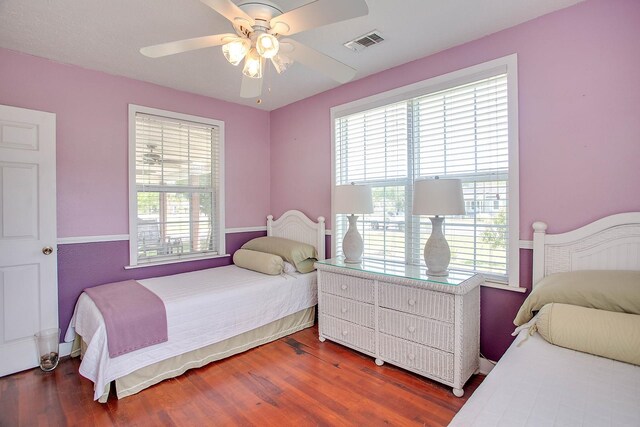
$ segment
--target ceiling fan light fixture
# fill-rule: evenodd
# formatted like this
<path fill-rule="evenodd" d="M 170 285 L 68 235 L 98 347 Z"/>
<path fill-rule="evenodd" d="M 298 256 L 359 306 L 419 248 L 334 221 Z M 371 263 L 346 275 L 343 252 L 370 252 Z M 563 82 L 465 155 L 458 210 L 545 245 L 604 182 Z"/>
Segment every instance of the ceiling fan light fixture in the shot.
<path fill-rule="evenodd" d="M 288 56 L 282 54 L 278 54 L 271 58 L 271 60 L 273 65 L 278 74 L 281 74 L 289 68 L 289 66 L 293 64 L 293 60 L 288 57 Z"/>
<path fill-rule="evenodd" d="M 249 52 L 251 45 L 251 41 L 248 39 L 237 38 L 237 39 L 223 45 L 222 50 L 225 57 L 232 65 L 237 66 L 247 54 Z"/>
<path fill-rule="evenodd" d="M 270 0 L 199 0 L 232 23 L 235 34 L 230 33 L 202 36 L 144 47 L 140 51 L 143 55 L 155 58 L 217 46 L 221 46 L 225 59 L 234 66 L 239 65 L 244 59 L 242 83 L 240 93 L 241 98 L 255 98 L 260 96 L 262 89 L 262 81 L 267 59 L 271 59 L 274 67 L 279 74 L 284 72 L 294 61 L 303 65 L 314 69 L 341 83 L 345 83 L 355 77 L 357 70 L 331 57 L 294 40 L 280 37 L 293 35 L 319 27 L 367 15 L 368 11 L 367 0 L 350 0 L 346 1 L 330 0 L 305 0 L 305 4 L 285 12 Z M 151 156 L 147 156 L 147 161 L 152 161 Z"/>
<path fill-rule="evenodd" d="M 270 34 L 266 33 L 262 33 L 257 37 L 256 42 L 256 48 L 260 56 L 268 59 L 274 57 L 278 52 L 279 48 L 279 44 L 278 39 L 274 36 Z"/>
<path fill-rule="evenodd" d="M 263 72 L 263 58 L 260 56 L 255 48 L 252 48 L 246 56 L 243 70 L 243 74 L 248 77 L 257 79 L 262 78 Z"/>

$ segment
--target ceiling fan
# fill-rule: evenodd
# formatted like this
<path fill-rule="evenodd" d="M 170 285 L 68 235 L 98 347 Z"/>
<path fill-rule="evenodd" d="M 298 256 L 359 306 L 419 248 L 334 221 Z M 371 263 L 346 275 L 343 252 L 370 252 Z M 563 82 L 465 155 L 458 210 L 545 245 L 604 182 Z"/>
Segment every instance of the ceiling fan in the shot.
<path fill-rule="evenodd" d="M 171 42 L 145 47 L 139 50 L 143 55 L 154 58 L 215 46 L 221 45 L 224 56 L 232 65 L 239 65 L 244 58 L 243 75 L 240 95 L 244 98 L 259 97 L 262 91 L 262 79 L 266 60 L 270 59 L 275 69 L 279 74 L 283 72 L 295 61 L 314 69 L 341 83 L 346 83 L 355 76 L 356 70 L 332 58 L 289 38 L 283 38 L 306 30 L 368 14 L 368 8 L 365 0 L 316 0 L 285 13 L 276 4 L 266 0 L 244 0 L 238 6 L 230 0 L 199 0 L 230 21 L 236 33 L 219 34 Z"/>
<path fill-rule="evenodd" d="M 152 144 L 150 143 L 145 145 L 149 150 L 142 154 L 143 163 L 148 165 L 173 164 L 184 164 L 189 162 L 187 160 L 175 159 L 169 158 L 168 156 L 164 156 L 155 151 L 158 147 L 157 144 Z"/>

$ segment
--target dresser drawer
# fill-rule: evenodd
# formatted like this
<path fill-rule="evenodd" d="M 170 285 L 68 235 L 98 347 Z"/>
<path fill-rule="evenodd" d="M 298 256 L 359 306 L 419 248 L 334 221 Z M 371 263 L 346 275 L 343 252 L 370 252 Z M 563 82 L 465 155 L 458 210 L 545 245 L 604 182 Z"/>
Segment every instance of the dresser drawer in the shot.
<path fill-rule="evenodd" d="M 332 294 L 368 303 L 374 303 L 374 282 L 371 280 L 363 279 L 351 276 L 338 274 L 327 272 L 321 272 L 322 277 L 320 282 L 321 284 L 321 291 Z"/>
<path fill-rule="evenodd" d="M 380 332 L 398 337 L 421 344 L 440 349 L 449 352 L 454 352 L 454 324 L 416 316 L 396 311 L 380 308 L 379 317 L 379 328 Z"/>
<path fill-rule="evenodd" d="M 356 323 L 365 327 L 374 328 L 375 324 L 374 319 L 374 306 L 372 305 L 341 297 L 329 294 L 323 292 L 322 295 L 320 309 L 322 313 L 344 320 Z"/>
<path fill-rule="evenodd" d="M 322 333 L 325 337 L 337 342 L 342 343 L 373 355 L 375 349 L 374 330 L 338 319 L 333 317 L 321 314 L 320 317 L 320 323 L 322 327 Z"/>
<path fill-rule="evenodd" d="M 379 305 L 385 307 L 404 312 L 443 321 L 450 322 L 454 322 L 454 295 L 406 286 L 397 285 L 389 283 L 380 282 L 379 287 Z"/>
<path fill-rule="evenodd" d="M 411 342 L 384 334 L 379 334 L 380 340 L 380 355 L 382 359 L 430 377 L 436 377 L 448 382 L 452 382 L 454 378 L 454 361 L 453 354 Z"/>

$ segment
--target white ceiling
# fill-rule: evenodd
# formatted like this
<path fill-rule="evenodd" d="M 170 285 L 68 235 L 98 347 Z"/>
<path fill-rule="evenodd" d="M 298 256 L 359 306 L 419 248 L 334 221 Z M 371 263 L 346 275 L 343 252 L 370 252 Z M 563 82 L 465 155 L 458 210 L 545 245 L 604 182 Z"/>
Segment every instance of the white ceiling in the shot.
<path fill-rule="evenodd" d="M 241 68 L 229 65 L 218 46 L 156 59 L 146 58 L 138 52 L 141 47 L 177 40 L 234 31 L 228 20 L 197 0 L 0 0 L 0 46 L 5 48 L 109 73 L 146 81 L 181 90 L 268 110 L 277 108 L 335 87 L 339 84 L 313 70 L 296 63 L 282 75 L 277 75 L 269 64 L 260 105 L 253 99 L 240 99 Z M 367 0 L 369 15 L 296 34 L 293 38 L 358 70 L 355 80 L 487 35 L 582 1 L 578 0 Z M 380 30 L 386 41 L 358 53 L 344 47 L 343 43 L 375 29 Z M 303 5 L 311 0 L 275 0 L 284 12 Z"/>

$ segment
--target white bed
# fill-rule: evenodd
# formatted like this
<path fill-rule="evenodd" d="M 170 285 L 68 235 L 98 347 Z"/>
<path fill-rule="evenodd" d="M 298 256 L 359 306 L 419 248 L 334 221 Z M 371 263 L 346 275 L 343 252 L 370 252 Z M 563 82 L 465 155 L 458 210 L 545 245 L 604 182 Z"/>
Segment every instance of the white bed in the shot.
<path fill-rule="evenodd" d="M 527 337 L 529 331 L 523 330 L 495 367 L 452 421 L 450 426 L 640 426 L 640 367 L 552 345 L 537 334 Z M 571 232 L 553 235 L 546 235 L 547 224 L 540 222 L 534 223 L 534 247 L 533 284 L 549 274 L 580 270 L 640 270 L 640 213 L 626 213 L 607 217 Z"/>
<path fill-rule="evenodd" d="M 106 331 L 102 315 L 86 292 L 80 296 L 65 338 L 70 342 L 80 337 L 84 345 L 80 374 L 94 382 L 95 392 L 94 398 L 103 402 L 107 400 L 110 382 L 116 379 L 116 389 L 119 398 L 133 394 L 164 379 L 179 375 L 187 370 L 251 348 L 313 325 L 314 319 L 314 308 L 317 303 L 316 273 L 301 274 L 295 273 L 271 276 L 231 265 L 227 266 L 137 281 L 161 298 L 166 307 L 169 341 L 112 358 L 108 354 Z M 314 223 L 299 211 L 289 211 L 276 221 L 269 215 L 267 226 L 268 235 L 288 238 L 310 244 L 317 248 L 319 258 L 324 260 L 324 217 Z"/>

